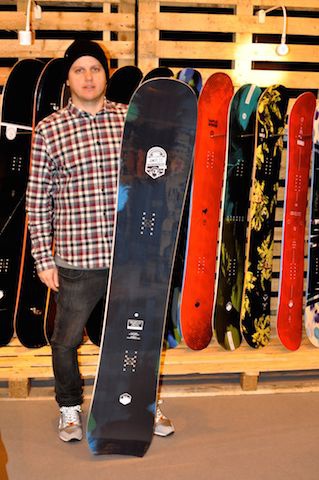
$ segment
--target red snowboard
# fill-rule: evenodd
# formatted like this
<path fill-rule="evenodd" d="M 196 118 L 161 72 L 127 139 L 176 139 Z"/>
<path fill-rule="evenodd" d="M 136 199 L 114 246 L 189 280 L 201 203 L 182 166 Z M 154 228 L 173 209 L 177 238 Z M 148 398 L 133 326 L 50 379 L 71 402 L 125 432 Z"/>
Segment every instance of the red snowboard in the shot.
<path fill-rule="evenodd" d="M 315 96 L 308 92 L 299 96 L 294 103 L 289 118 L 288 133 L 287 165 L 283 229 L 281 263 L 279 286 L 277 324 L 278 335 L 283 345 L 290 350 L 295 350 L 299 348 L 302 336 L 303 282 L 304 284 L 304 262 L 305 230 L 308 184 L 312 145 L 312 137 L 313 119 L 316 102 Z"/>
<path fill-rule="evenodd" d="M 233 94 L 233 86 L 230 78 L 225 73 L 216 73 L 208 78 L 199 97 L 197 129 L 196 139 L 188 237 L 181 304 L 181 328 L 185 343 L 194 350 L 200 350 L 207 347 L 212 337 L 212 311 L 213 305 L 216 262 L 216 256 L 221 195 L 224 171 L 227 136 L 228 107 Z"/>

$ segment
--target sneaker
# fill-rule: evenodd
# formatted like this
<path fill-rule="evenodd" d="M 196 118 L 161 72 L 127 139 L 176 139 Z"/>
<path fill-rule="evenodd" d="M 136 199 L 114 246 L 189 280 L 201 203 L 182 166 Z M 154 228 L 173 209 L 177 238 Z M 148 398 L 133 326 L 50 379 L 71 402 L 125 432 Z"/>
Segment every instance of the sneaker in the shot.
<path fill-rule="evenodd" d="M 175 430 L 173 425 L 171 421 L 163 414 L 159 406 L 157 406 L 154 429 L 154 434 L 160 436 L 165 437 L 174 433 Z"/>
<path fill-rule="evenodd" d="M 75 406 L 71 406 L 69 407 L 63 406 L 59 409 L 61 413 L 59 423 L 59 438 L 64 441 L 67 442 L 74 440 L 81 440 L 83 435 L 82 434 L 82 427 L 80 414 L 82 410 L 80 404 Z"/>

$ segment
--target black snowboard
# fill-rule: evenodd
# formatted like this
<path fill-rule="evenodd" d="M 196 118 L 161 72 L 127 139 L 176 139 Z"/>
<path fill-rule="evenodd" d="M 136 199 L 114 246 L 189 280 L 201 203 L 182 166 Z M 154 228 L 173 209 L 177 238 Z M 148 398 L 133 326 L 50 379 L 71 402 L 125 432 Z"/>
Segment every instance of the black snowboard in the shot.
<path fill-rule="evenodd" d="M 28 348 L 35 348 L 40 347 L 46 344 L 47 340 L 45 332 L 45 323 L 48 310 L 47 305 L 49 292 L 47 288 L 40 280 L 36 272 L 35 264 L 31 252 L 31 243 L 26 223 L 25 229 L 20 271 L 20 276 L 17 314 L 15 319 L 16 333 L 21 343 Z M 64 81 L 64 68 L 63 59 L 54 59 L 46 64 L 39 78 L 35 92 L 33 116 L 33 128 L 41 120 L 61 107 L 61 98 Z"/>
<path fill-rule="evenodd" d="M 14 328 L 14 319 L 21 253 L 25 220 L 25 193 L 29 169 L 29 161 L 32 132 L 32 117 L 34 92 L 37 80 L 43 67 L 43 63 L 39 60 L 25 59 L 16 63 L 10 73 L 3 92 L 0 145 L 0 346 L 6 345 L 13 336 Z"/>
<path fill-rule="evenodd" d="M 124 66 L 115 71 L 111 77 L 108 83 L 106 93 L 106 98 L 111 101 L 125 104 L 129 104 L 131 98 L 134 92 L 142 79 L 143 75 L 141 71 L 138 67 L 132 66 Z"/>
<path fill-rule="evenodd" d="M 262 90 L 255 85 L 247 84 L 238 89 L 231 102 L 229 114 L 227 161 L 222 208 L 220 234 L 220 249 L 219 247 L 214 316 L 214 329 L 216 338 L 219 344 L 227 350 L 234 350 L 239 347 L 241 342 L 240 318 L 243 286 L 246 238 L 247 218 L 249 203 L 249 196 L 253 166 L 255 141 L 256 111 L 258 100 Z"/>
<path fill-rule="evenodd" d="M 168 77 L 173 77 L 174 75 L 173 71 L 167 67 L 166 67 L 162 66 L 164 67 L 159 67 L 155 68 L 150 71 L 143 77 L 142 82 L 144 82 L 150 79 Z"/>
<path fill-rule="evenodd" d="M 196 96 L 188 85 L 175 79 L 161 78 L 145 82 L 136 91 L 130 104 L 123 137 L 119 186 L 118 209 L 111 274 L 107 297 L 107 306 L 100 359 L 88 421 L 87 440 L 94 454 L 119 454 L 143 456 L 147 450 L 152 439 L 156 405 L 160 358 L 171 273 L 176 246 L 176 242 L 191 166 L 196 124 Z"/>

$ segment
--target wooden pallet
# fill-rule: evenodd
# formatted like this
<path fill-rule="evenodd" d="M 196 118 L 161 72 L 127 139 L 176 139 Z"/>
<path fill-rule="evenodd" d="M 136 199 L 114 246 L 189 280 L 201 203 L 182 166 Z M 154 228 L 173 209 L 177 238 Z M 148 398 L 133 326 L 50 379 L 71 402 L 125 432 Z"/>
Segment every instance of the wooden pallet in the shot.
<path fill-rule="evenodd" d="M 318 19 L 319 5 L 317 0 L 285 0 L 281 3 L 288 9 L 287 37 L 289 46 L 289 54 L 280 58 L 276 53 L 276 47 L 280 41 L 283 24 L 281 9 L 267 16 L 264 24 L 259 23 L 256 14 L 257 9 L 273 6 L 266 0 L 224 0 L 220 3 L 209 0 L 138 0 L 95 0 L 91 1 L 71 0 L 64 2 L 60 0 L 36 0 L 43 10 L 41 19 L 32 18 L 32 28 L 38 35 L 32 46 L 20 46 L 16 38 L 8 38 L 7 33 L 25 29 L 26 0 L 0 0 L 1 9 L 0 28 L 0 86 L 4 83 L 11 68 L 1 65 L 1 58 L 50 58 L 62 56 L 71 41 L 65 39 L 65 31 L 74 38 L 82 31 L 87 31 L 104 43 L 111 59 L 119 66 L 137 63 L 144 73 L 157 66 L 168 63 L 175 73 L 182 67 L 183 62 L 204 62 L 205 66 L 201 69 L 204 80 L 215 71 L 224 71 L 230 75 L 236 88 L 245 83 L 255 83 L 262 88 L 277 82 L 291 88 L 318 89 L 319 79 L 319 54 L 317 42 L 313 40 L 318 36 Z M 198 41 L 195 33 L 205 33 L 217 36 L 210 39 Z M 304 71 L 298 70 L 297 64 L 306 66 Z M 172 39 L 162 38 L 169 31 Z M 228 63 L 223 67 L 217 66 L 220 61 Z M 195 38 L 184 39 L 187 32 Z M 294 37 L 293 42 L 289 43 L 290 36 Z M 10 10 L 14 4 L 16 11 Z M 79 11 L 71 11 L 74 6 Z M 6 33 L 1 37 L 1 31 Z"/>
<path fill-rule="evenodd" d="M 175 71 L 183 67 L 183 62 L 193 61 L 194 65 L 200 61 L 205 67 L 200 69 L 204 79 L 216 71 L 223 71 L 230 75 L 236 88 L 245 83 L 254 83 L 262 87 L 281 82 L 287 87 L 293 88 L 318 89 L 319 81 L 319 73 L 313 64 L 319 64 L 319 52 L 316 42 L 311 43 L 311 37 L 318 37 L 318 18 L 319 4 L 317 0 L 285 0 L 281 3 L 288 9 L 287 37 L 294 36 L 294 43 L 289 44 L 289 54 L 281 58 L 276 53 L 276 47 L 279 43 L 283 27 L 282 12 L 278 10 L 279 16 L 267 15 L 265 23 L 260 25 L 255 12 L 261 8 L 266 9 L 273 5 L 267 0 L 225 0 L 221 3 L 204 0 L 197 2 L 190 0 L 139 0 L 139 21 L 138 25 L 139 39 L 138 51 L 140 68 L 147 71 L 161 64 L 167 65 Z M 215 35 L 216 39 L 197 41 L 196 32 Z M 194 36 L 193 40 L 185 39 L 185 31 Z M 305 71 L 298 71 L 297 64 L 305 64 Z M 228 65 L 223 67 L 216 66 L 222 61 Z M 169 33 L 169 37 L 164 38 L 163 33 Z M 303 15 L 308 11 L 307 18 Z M 289 69 L 285 67 L 289 62 Z"/>
<path fill-rule="evenodd" d="M 241 388 L 246 391 L 256 389 L 260 372 L 278 372 L 314 370 L 318 369 L 319 363 L 318 350 L 305 339 L 297 352 L 291 352 L 283 348 L 275 337 L 268 346 L 263 349 L 256 351 L 245 345 L 233 352 L 224 351 L 214 340 L 209 347 L 202 351 L 192 351 L 183 344 L 174 349 L 170 349 L 163 352 L 161 362 L 161 376 L 182 376 L 199 374 L 206 375 L 229 373 L 239 373 Z M 9 392 L 9 397 L 22 398 L 28 396 L 31 379 L 53 379 L 53 373 L 51 363 L 51 350 L 49 346 L 31 350 L 21 346 L 15 338 L 7 347 L 2 347 L 0 353 L 0 379 L 8 382 Z M 88 341 L 79 347 L 79 362 L 82 378 L 91 378 L 95 376 L 98 360 L 99 348 Z"/>
<path fill-rule="evenodd" d="M 137 58 L 139 67 L 145 72 L 169 61 L 176 72 L 184 61 L 213 61 L 228 60 L 229 68 L 199 68 L 205 79 L 216 71 L 224 71 L 230 75 L 236 88 L 245 83 L 256 83 L 262 87 L 279 82 L 292 89 L 319 91 L 319 73 L 315 68 L 319 63 L 319 50 L 316 44 L 302 44 L 307 37 L 315 38 L 319 35 L 317 15 L 319 11 L 319 0 L 284 0 L 283 4 L 297 16 L 288 15 L 288 35 L 298 36 L 299 42 L 290 46 L 290 53 L 285 57 L 279 58 L 275 53 L 276 43 L 271 39 L 274 34 L 280 35 L 282 28 L 282 16 L 267 16 L 265 24 L 259 25 L 255 13 L 259 8 L 273 6 L 266 0 L 224 0 L 220 4 L 205 0 L 139 0 L 137 17 L 135 13 L 135 0 L 95 0 L 91 1 L 71 0 L 64 2 L 60 0 L 38 0 L 44 11 L 41 19 L 33 23 L 34 29 L 44 37 L 29 47 L 21 47 L 16 39 L 0 38 L 0 86 L 4 84 L 11 68 L 1 64 L 1 59 L 12 59 L 34 57 L 47 59 L 62 56 L 72 40 L 63 38 L 63 31 L 70 31 L 74 36 L 81 30 L 93 32 L 102 40 L 111 57 L 118 65 L 133 64 Z M 213 342 L 209 348 L 201 352 L 192 352 L 183 345 L 174 350 L 167 351 L 162 358 L 162 372 L 164 376 L 196 374 L 240 373 L 242 388 L 246 390 L 257 388 L 259 372 L 312 370 L 319 368 L 318 351 L 304 338 L 301 348 L 295 353 L 283 349 L 275 336 L 270 345 L 258 352 L 244 346 L 234 352 L 225 352 Z M 24 397 L 28 395 L 31 379 L 53 378 L 50 347 L 33 350 L 24 349 L 15 338 L 7 347 L 0 348 L 0 378 L 8 382 L 10 397 Z M 271 306 L 273 332 L 275 328 L 281 241 L 282 201 L 284 197 L 285 164 L 283 160 L 281 171 L 281 186 L 278 193 L 280 204 L 276 212 L 277 225 L 275 233 L 273 296 Z M 1 11 L 0 30 L 6 31 L 24 29 L 26 0 L 0 0 L 0 6 L 9 5 Z M 79 350 L 80 369 L 84 378 L 94 378 L 98 357 L 98 348 L 86 342 Z M 231 34 L 231 41 L 186 41 L 180 38 L 184 32 L 215 32 L 219 34 Z M 186 7 L 199 9 L 203 7 L 214 8 L 214 13 L 187 12 Z M 265 34 L 272 43 L 254 43 L 256 35 Z M 178 40 L 164 40 L 161 35 L 168 31 L 176 33 Z M 309 63 L 309 69 L 305 71 L 294 71 L 295 65 Z M 178 13 L 168 12 L 167 7 L 183 8 Z M 82 7 L 80 12 L 70 11 L 71 6 Z M 256 69 L 256 62 L 265 62 L 261 70 Z M 50 35 L 51 31 L 62 34 L 53 39 Z M 276 70 L 266 69 L 267 64 L 275 65 Z M 56 7 L 56 11 L 48 11 L 44 7 Z M 310 12 L 308 18 L 300 16 L 306 11 Z M 17 11 L 9 11 L 12 5 L 17 7 Z M 306 247 L 305 243 L 305 267 L 306 263 Z M 285 69 L 288 62 L 289 70 Z"/>

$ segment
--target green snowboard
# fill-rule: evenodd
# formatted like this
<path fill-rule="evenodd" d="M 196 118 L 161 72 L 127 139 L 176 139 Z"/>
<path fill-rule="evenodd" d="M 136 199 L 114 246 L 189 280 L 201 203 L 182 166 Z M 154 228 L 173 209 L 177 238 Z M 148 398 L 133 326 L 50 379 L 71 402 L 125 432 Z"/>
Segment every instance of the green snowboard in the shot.
<path fill-rule="evenodd" d="M 216 298 L 216 302 L 214 310 L 214 330 L 218 343 L 227 350 L 234 350 L 241 344 L 240 317 L 243 287 L 245 246 L 246 242 L 247 215 L 249 204 L 249 194 L 254 156 L 255 133 L 257 104 L 262 90 L 254 85 L 249 84 L 243 86 L 238 90 L 233 98 L 230 106 L 228 136 L 228 143 L 227 162 L 222 211 L 220 248 L 218 259 Z"/>

